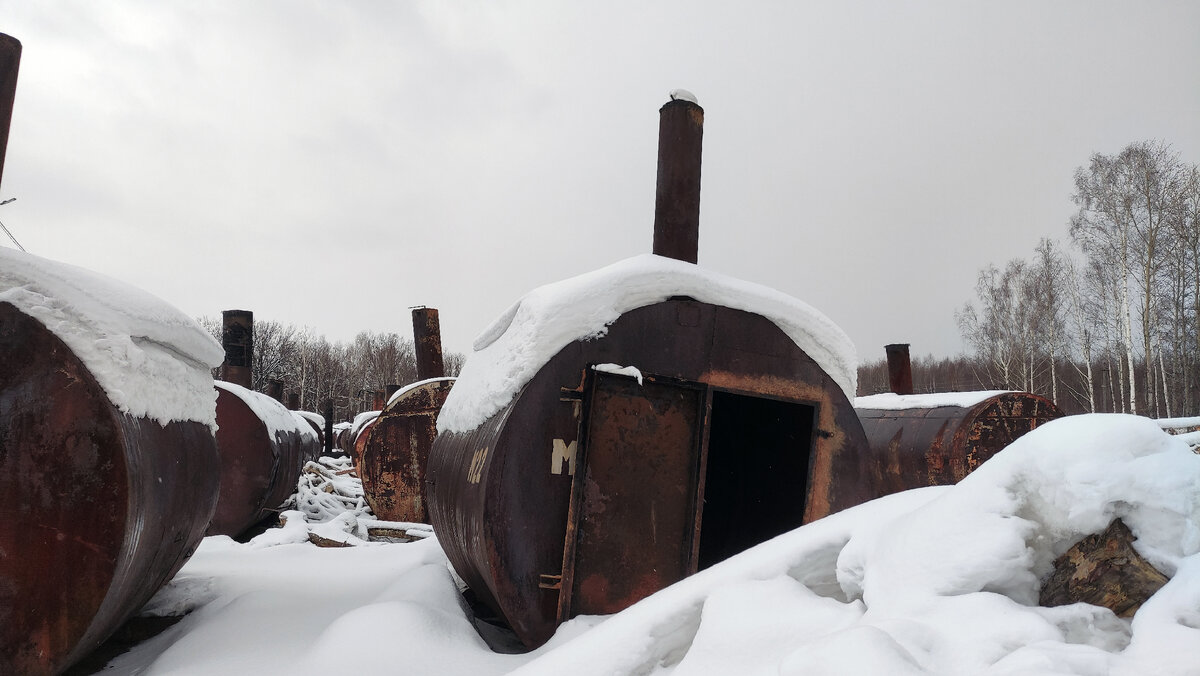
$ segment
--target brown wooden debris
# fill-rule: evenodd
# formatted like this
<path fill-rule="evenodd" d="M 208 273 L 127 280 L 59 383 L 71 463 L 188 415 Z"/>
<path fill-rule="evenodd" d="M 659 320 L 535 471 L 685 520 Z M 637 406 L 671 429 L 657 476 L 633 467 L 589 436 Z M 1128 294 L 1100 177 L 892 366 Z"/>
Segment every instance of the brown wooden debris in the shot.
<path fill-rule="evenodd" d="M 351 544 L 323 537 L 310 532 L 308 536 L 309 541 L 319 547 L 326 547 L 330 548 L 341 547 L 351 547 Z"/>
<path fill-rule="evenodd" d="M 386 528 L 367 528 L 369 538 L 373 540 L 392 541 L 407 542 L 412 540 L 408 536 L 406 529 Z"/>
<path fill-rule="evenodd" d="M 1120 617 L 1127 618 L 1132 616 L 1144 602 L 1167 582 L 1168 578 L 1152 566 L 1132 548 L 1133 534 L 1120 519 L 1114 519 L 1104 532 L 1087 536 L 1055 560 L 1053 573 L 1043 582 L 1038 605 L 1051 607 L 1083 602 L 1108 608 Z"/>

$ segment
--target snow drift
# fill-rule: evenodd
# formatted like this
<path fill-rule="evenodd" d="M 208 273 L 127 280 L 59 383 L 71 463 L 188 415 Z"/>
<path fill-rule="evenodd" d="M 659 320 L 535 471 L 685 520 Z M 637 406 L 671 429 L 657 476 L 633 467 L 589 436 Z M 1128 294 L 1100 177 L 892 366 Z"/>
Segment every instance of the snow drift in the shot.
<path fill-rule="evenodd" d="M 133 417 L 146 417 L 165 425 L 172 421 L 197 421 L 215 430 L 215 393 L 210 369 L 222 363 L 224 355 L 221 345 L 194 321 L 164 301 L 148 293 L 96 272 L 0 247 L 0 302 L 7 302 L 36 319 L 63 341 L 88 368 L 117 409 Z"/>

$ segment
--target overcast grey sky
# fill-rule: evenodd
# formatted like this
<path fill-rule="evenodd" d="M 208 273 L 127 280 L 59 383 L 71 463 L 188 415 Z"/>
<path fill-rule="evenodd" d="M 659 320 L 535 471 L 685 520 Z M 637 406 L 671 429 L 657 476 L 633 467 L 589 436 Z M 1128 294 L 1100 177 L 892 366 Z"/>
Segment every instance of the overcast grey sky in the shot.
<path fill-rule="evenodd" d="M 885 342 L 911 342 L 915 354 L 953 355 L 964 349 L 952 313 L 969 299 L 980 268 L 1030 254 L 1042 236 L 1066 239 L 1073 171 L 1095 152 L 1112 153 L 1138 139 L 1167 140 L 1189 163 L 1200 160 L 1200 2 L 694 2 L 36 2 L 0 1 L 0 31 L 21 39 L 24 48 L 1 198 L 17 197 L 0 216 L 30 252 L 104 272 L 139 286 L 198 316 L 238 307 L 343 340 L 362 330 L 411 332 L 410 305 L 439 307 L 445 347 L 462 352 L 499 313 L 531 288 L 651 250 L 658 109 L 674 87 L 693 91 L 706 112 L 699 264 L 781 290 L 820 308 L 848 332 L 863 359 L 881 358 Z"/>

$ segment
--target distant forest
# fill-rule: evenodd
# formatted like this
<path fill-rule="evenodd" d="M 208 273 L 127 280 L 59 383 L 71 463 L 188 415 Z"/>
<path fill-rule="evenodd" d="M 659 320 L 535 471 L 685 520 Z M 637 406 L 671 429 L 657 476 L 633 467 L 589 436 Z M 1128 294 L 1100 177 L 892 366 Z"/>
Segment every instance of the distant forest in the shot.
<path fill-rule="evenodd" d="M 253 326 L 253 346 L 252 381 L 254 390 L 266 393 L 272 380 L 282 382 L 285 403 L 289 393 L 299 394 L 300 409 L 322 413 L 325 399 L 333 399 L 335 422 L 349 420 L 356 414 L 373 408 L 375 393 L 384 391 L 388 385 L 405 385 L 417 380 L 416 361 L 413 341 L 396 333 L 359 332 L 351 342 L 330 342 L 323 336 L 314 335 L 310 329 L 255 319 Z M 443 359 L 447 377 L 458 375 L 464 360 L 462 353 L 444 352 Z M 201 317 L 196 320 L 220 342 L 222 328 L 220 318 Z M 214 379 L 220 369 L 214 369 Z"/>
<path fill-rule="evenodd" d="M 1087 166 L 1076 169 L 1072 199 L 1077 208 L 1069 223 L 1069 245 L 1043 238 L 1030 259 L 1013 259 L 1001 267 L 990 265 L 979 273 L 974 298 L 955 313 L 958 326 L 972 353 L 961 357 L 913 359 L 914 389 L 919 392 L 994 389 L 1023 389 L 1052 399 L 1068 412 L 1129 412 L 1155 417 L 1200 416 L 1200 172 L 1162 142 L 1134 142 L 1115 155 L 1094 154 Z M 888 391 L 886 363 L 882 360 L 860 367 L 860 395 Z"/>

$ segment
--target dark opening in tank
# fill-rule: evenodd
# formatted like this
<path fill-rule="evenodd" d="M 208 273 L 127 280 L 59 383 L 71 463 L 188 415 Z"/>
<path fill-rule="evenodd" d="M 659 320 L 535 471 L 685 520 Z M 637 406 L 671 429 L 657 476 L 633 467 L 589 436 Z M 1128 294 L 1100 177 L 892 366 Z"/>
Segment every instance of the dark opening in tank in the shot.
<path fill-rule="evenodd" d="M 803 520 L 816 407 L 804 404 L 719 391 L 712 391 L 708 452 L 701 523 L 698 568 L 706 568 L 770 538 L 797 527 Z"/>

